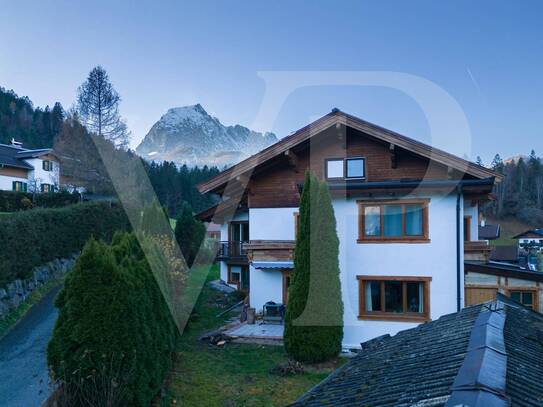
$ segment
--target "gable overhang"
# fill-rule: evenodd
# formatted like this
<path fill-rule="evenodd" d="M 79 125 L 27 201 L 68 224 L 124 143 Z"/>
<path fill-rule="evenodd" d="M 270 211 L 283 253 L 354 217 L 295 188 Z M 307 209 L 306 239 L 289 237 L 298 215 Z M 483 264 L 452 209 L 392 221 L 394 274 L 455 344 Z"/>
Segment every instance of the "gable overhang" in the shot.
<path fill-rule="evenodd" d="M 320 118 L 258 153 L 244 160 L 207 181 L 197 185 L 199 192 L 204 193 L 221 191 L 229 181 L 249 175 L 258 167 L 275 158 L 288 153 L 292 149 L 313 137 L 334 126 L 345 126 L 359 131 L 373 138 L 389 144 L 395 148 L 400 148 L 478 179 L 488 179 L 501 180 L 502 176 L 491 170 L 446 152 L 358 118 L 335 109 L 330 113 Z"/>
<path fill-rule="evenodd" d="M 38 158 L 44 155 L 49 155 L 55 157 L 58 161 L 58 158 L 52 149 L 48 148 L 47 149 L 27 150 L 22 151 L 17 153 L 17 158 L 20 159 L 27 159 Z"/>

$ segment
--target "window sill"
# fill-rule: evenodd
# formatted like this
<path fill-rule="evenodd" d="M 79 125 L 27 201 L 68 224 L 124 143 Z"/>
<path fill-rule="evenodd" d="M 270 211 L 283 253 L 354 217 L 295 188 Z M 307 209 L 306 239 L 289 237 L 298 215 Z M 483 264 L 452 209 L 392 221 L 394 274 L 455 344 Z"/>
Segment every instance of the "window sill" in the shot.
<path fill-rule="evenodd" d="M 371 244 L 378 243 L 382 244 L 393 243 L 407 243 L 412 244 L 410 243 L 419 244 L 430 243 L 432 239 L 426 238 L 412 238 L 408 239 L 404 238 L 365 238 L 363 239 L 357 239 L 357 244 Z"/>
<path fill-rule="evenodd" d="M 358 316 L 358 320 L 367 320 L 382 321 L 405 322 L 425 322 L 430 321 L 429 316 L 424 314 L 419 316 L 419 315 L 406 314 L 384 313 L 376 313 L 374 314 L 366 314 Z"/>

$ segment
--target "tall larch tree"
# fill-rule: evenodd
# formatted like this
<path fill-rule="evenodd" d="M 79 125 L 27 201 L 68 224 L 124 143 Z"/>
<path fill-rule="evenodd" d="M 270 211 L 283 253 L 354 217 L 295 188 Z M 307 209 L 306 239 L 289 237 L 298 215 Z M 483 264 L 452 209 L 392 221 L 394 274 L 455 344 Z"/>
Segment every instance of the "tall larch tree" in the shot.
<path fill-rule="evenodd" d="M 105 69 L 101 66 L 97 66 L 91 70 L 86 81 L 78 88 L 77 97 L 77 112 L 81 121 L 90 131 L 111 141 L 118 147 L 125 148 L 128 146 L 129 134 L 127 127 L 119 112 L 119 105 L 121 101 L 121 97 L 114 88 Z"/>

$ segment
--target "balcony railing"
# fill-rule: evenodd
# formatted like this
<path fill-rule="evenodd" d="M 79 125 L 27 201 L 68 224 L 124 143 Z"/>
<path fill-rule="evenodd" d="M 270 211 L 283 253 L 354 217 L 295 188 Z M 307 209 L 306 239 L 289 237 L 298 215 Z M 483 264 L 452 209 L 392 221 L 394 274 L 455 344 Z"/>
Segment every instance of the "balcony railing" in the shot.
<path fill-rule="evenodd" d="M 217 260 L 227 261 L 228 260 L 247 261 L 247 251 L 245 246 L 248 242 L 226 241 L 218 242 L 219 246 L 217 256 Z"/>

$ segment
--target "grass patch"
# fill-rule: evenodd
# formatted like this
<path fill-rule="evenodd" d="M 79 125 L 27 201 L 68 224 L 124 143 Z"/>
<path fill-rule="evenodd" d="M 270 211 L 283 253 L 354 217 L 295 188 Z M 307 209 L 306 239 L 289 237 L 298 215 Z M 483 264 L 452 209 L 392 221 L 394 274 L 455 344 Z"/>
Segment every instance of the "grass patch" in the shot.
<path fill-rule="evenodd" d="M 41 286 L 32 292 L 29 297 L 16 308 L 11 311 L 7 316 L 0 320 L 0 338 L 4 337 L 30 309 L 42 299 L 54 288 L 61 284 L 62 280 L 58 280 L 54 281 L 51 281 Z"/>
<path fill-rule="evenodd" d="M 172 405 L 174 399 L 177 405 L 188 406 L 283 406 L 292 402 L 324 378 L 345 360 L 339 359 L 330 363 L 312 366 L 307 365 L 303 374 L 288 376 L 280 376 L 270 373 L 272 369 L 288 360 L 283 347 L 230 343 L 221 348 L 199 341 L 201 333 L 222 326 L 230 316 L 215 317 L 222 310 L 216 305 L 225 294 L 211 290 L 206 285 L 200 295 L 195 308 L 197 316 L 189 325 L 181 337 L 178 351 L 168 390 L 168 400 L 160 405 Z M 207 280 L 219 279 L 218 269 L 215 265 Z"/>

